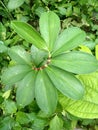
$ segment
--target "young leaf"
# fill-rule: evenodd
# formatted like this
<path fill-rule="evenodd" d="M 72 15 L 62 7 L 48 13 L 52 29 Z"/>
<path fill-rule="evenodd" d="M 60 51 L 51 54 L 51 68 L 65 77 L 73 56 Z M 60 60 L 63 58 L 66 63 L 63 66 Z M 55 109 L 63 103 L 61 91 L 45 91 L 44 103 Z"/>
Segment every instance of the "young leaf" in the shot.
<path fill-rule="evenodd" d="M 57 103 L 57 93 L 55 87 L 54 87 L 46 73 L 42 70 L 43 71 L 40 71 L 38 72 L 35 84 L 35 96 L 38 104 L 42 111 L 43 111 L 48 114 L 51 114 L 55 111 Z"/>
<path fill-rule="evenodd" d="M 30 25 L 24 22 L 14 21 L 11 22 L 11 26 L 15 31 L 15 32 L 28 42 L 33 44 L 38 48 L 42 49 L 47 50 L 46 43 L 45 42 L 38 32 Z"/>
<path fill-rule="evenodd" d="M 6 52 L 8 49 L 1 40 L 0 42 L 0 53 Z"/>
<path fill-rule="evenodd" d="M 27 74 L 24 78 L 18 85 L 18 87 L 16 93 L 16 99 L 17 103 L 19 106 L 23 107 L 29 104 L 33 101 L 34 97 L 34 85 L 35 77 L 35 73 L 33 70 Z"/>
<path fill-rule="evenodd" d="M 31 65 L 31 59 L 30 54 L 25 51 L 22 47 L 18 46 L 14 46 L 10 48 L 8 52 L 8 53 L 12 60 L 16 61 L 16 63 L 21 64 L 26 64 Z"/>
<path fill-rule="evenodd" d="M 58 16 L 53 12 L 51 11 L 47 12 L 46 12 L 41 15 L 39 22 L 40 27 L 40 31 L 42 36 L 45 40 L 50 51 L 51 50 L 52 50 L 54 46 L 54 44 L 56 40 L 60 30 L 60 20 Z"/>
<path fill-rule="evenodd" d="M 64 110 L 66 110 L 70 113 L 78 117 L 83 118 L 89 118 L 91 119 L 98 118 L 98 72 L 94 72 L 96 73 L 92 73 L 87 75 L 81 75 L 77 77 L 84 83 L 84 84 L 86 92 L 82 100 L 76 101 L 63 96 L 64 95 L 60 95 L 59 97 L 59 100 L 61 104 L 62 105 Z"/>
<path fill-rule="evenodd" d="M 76 78 L 75 77 L 74 75 L 67 72 L 63 70 L 59 69 L 55 67 L 54 67 L 50 66 L 52 67 L 48 67 L 47 66 L 46 71 L 50 78 L 52 82 L 59 91 L 66 96 L 71 98 L 77 100 L 82 98 L 84 94 L 84 88 L 80 81 Z"/>
<path fill-rule="evenodd" d="M 49 55 L 47 51 L 44 51 L 37 48 L 33 45 L 31 47 L 31 51 L 32 59 L 35 65 L 37 66 L 41 64 L 46 58 L 47 60 L 48 55 Z"/>
<path fill-rule="evenodd" d="M 11 67 L 6 70 L 2 75 L 1 79 L 4 84 L 8 85 L 9 84 L 13 84 L 23 79 L 26 74 L 31 71 L 31 67 L 30 67 L 27 65 L 17 65 L 12 67 Z"/>
<path fill-rule="evenodd" d="M 9 0 L 8 4 L 8 8 L 11 9 L 15 9 L 22 5 L 23 4 L 25 0 L 16 0 L 12 1 L 14 0 Z"/>
<path fill-rule="evenodd" d="M 76 27 L 70 27 L 72 28 L 65 29 L 59 36 L 56 42 L 55 43 L 53 54 L 53 56 L 55 56 L 67 51 L 72 49 L 78 46 L 84 41 L 86 36 L 85 32 L 80 29 Z"/>
<path fill-rule="evenodd" d="M 90 73 L 96 71 L 98 67 L 98 63 L 94 56 L 90 54 L 83 52 L 74 51 L 66 53 L 65 53 L 55 57 L 52 59 L 51 64 L 67 71 L 72 72 L 78 74 L 83 74 Z"/>
<path fill-rule="evenodd" d="M 56 115 L 50 122 L 49 126 L 50 124 L 50 126 L 49 130 L 62 130 L 63 128 L 63 121 Z"/>

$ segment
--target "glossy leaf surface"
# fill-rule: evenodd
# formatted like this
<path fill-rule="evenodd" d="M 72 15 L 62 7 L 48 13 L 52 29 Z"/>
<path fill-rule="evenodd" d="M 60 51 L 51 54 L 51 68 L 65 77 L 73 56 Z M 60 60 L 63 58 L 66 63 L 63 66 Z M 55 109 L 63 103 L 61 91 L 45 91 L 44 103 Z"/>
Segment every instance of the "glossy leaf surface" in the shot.
<path fill-rule="evenodd" d="M 14 21 L 12 21 L 11 24 L 12 27 L 18 35 L 19 35 L 28 42 L 33 44 L 38 48 L 47 50 L 46 43 L 45 42 L 38 32 L 30 25 L 24 22 Z"/>
<path fill-rule="evenodd" d="M 90 73 L 96 71 L 98 68 L 98 63 L 94 56 L 90 54 L 82 52 L 74 51 L 66 53 L 65 53 L 56 57 L 53 58 L 51 64 L 67 71 L 75 73 L 80 74 Z"/>
<path fill-rule="evenodd" d="M 59 91 L 66 96 L 71 98 L 77 100 L 82 98 L 84 94 L 84 88 L 80 81 L 76 78 L 75 77 L 74 75 L 69 73 L 65 71 L 51 66 L 51 67 L 46 68 L 46 71 L 50 78 L 52 82 Z"/>
<path fill-rule="evenodd" d="M 46 113 L 50 114 L 54 112 L 56 108 L 57 102 L 57 94 L 56 90 L 54 86 L 51 82 L 49 78 L 46 73 L 42 70 L 43 71 L 39 71 L 36 79 L 35 86 L 35 96 L 38 104 L 42 111 L 44 111 Z"/>
<path fill-rule="evenodd" d="M 55 43 L 54 51 L 53 52 L 53 56 L 55 56 L 62 53 L 77 47 L 81 44 L 82 44 L 82 43 L 85 39 L 86 35 L 85 32 L 84 32 L 80 29 L 76 27 L 70 27 L 72 28 L 65 29 L 59 36 L 56 42 Z"/>
<path fill-rule="evenodd" d="M 25 51 L 22 47 L 18 46 L 14 46 L 10 48 L 8 52 L 8 53 L 12 60 L 14 60 L 16 63 L 21 64 L 26 64 L 31 65 L 31 58 L 30 54 Z"/>
<path fill-rule="evenodd" d="M 24 78 L 18 85 L 18 87 L 16 93 L 16 100 L 18 105 L 22 107 L 23 107 L 29 104 L 33 101 L 34 97 L 34 85 L 35 77 L 35 73 L 36 72 L 32 71 L 28 73 Z"/>
<path fill-rule="evenodd" d="M 26 74 L 30 71 L 31 71 L 31 67 L 30 67 L 27 65 L 17 65 L 9 68 L 3 73 L 2 78 L 2 82 L 7 85 L 9 84 L 13 84 L 23 79 Z"/>
<path fill-rule="evenodd" d="M 40 27 L 40 31 L 42 36 L 45 40 L 50 51 L 53 50 L 54 45 L 60 30 L 60 19 L 59 18 L 54 12 L 50 11 L 51 12 L 46 12 L 41 15 L 39 22 Z"/>

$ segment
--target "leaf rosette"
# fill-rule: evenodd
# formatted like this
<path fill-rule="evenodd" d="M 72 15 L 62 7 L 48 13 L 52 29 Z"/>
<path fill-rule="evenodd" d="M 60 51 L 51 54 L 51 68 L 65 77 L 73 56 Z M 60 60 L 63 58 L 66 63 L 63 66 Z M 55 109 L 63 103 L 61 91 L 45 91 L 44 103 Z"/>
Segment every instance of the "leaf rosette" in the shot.
<path fill-rule="evenodd" d="M 57 90 L 61 92 L 64 95 L 71 99 L 76 100 L 82 99 L 84 95 L 84 87 L 80 80 L 76 78 L 75 74 L 85 74 L 93 72 L 97 70 L 97 64 L 98 64 L 96 59 L 93 55 L 86 53 L 78 51 L 74 51 L 74 48 L 78 47 L 81 43 L 82 44 L 85 39 L 86 35 L 84 31 L 83 31 L 79 28 L 75 27 L 71 27 L 67 29 L 66 29 L 59 34 L 60 30 L 60 19 L 54 12 L 50 11 L 42 14 L 39 21 L 40 32 L 41 34 L 35 30 L 32 26 L 26 23 L 18 21 L 12 21 L 11 25 L 15 32 L 25 40 L 28 42 L 33 44 L 30 51 L 28 52 L 21 47 L 19 46 L 14 46 L 8 49 L 8 53 L 12 60 L 16 62 L 15 66 L 9 68 L 3 73 L 2 78 L 2 82 L 5 84 L 14 84 L 18 82 L 18 86 L 17 90 L 16 95 L 17 104 L 23 106 L 23 107 L 27 105 L 32 102 L 35 98 L 40 109 L 45 112 L 50 114 L 54 112 L 56 108 L 58 99 L 58 94 Z"/>

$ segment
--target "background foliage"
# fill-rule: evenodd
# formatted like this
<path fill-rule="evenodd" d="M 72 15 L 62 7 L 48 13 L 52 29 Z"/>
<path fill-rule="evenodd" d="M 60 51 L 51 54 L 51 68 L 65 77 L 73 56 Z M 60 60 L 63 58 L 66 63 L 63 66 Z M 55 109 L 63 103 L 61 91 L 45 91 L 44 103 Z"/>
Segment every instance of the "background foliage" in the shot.
<path fill-rule="evenodd" d="M 11 20 L 17 20 L 27 22 L 37 29 L 39 32 L 39 27 L 38 23 L 40 15 L 44 12 L 50 10 L 54 11 L 60 17 L 61 21 L 62 30 L 69 27 L 70 26 L 75 26 L 79 27 L 85 31 L 86 31 L 87 35 L 86 40 L 84 44 L 86 46 L 81 46 L 77 48 L 76 49 L 91 53 L 95 55 L 98 58 L 98 23 L 98 1 L 96 0 L 87 0 L 85 3 L 85 0 L 79 0 L 81 1 L 75 0 L 32 0 L 15 0 L 15 2 L 12 1 L 14 0 L 0 0 L 0 19 L 1 17 L 0 24 L 0 42 L 4 43 L 7 47 L 10 47 L 16 45 L 21 45 L 24 49 L 28 50 L 29 49 L 31 45 L 26 42 L 26 41 L 22 39 L 10 28 L 10 24 Z M 1 82 L 0 85 L 0 130 L 33 130 L 31 129 L 38 130 L 48 130 L 46 129 L 53 130 L 71 130 L 80 128 L 84 130 L 97 130 L 98 128 L 98 119 L 92 119 L 93 112 L 92 114 L 90 118 L 91 119 L 85 119 L 78 117 L 73 116 L 74 112 L 78 113 L 77 109 L 72 112 L 72 107 L 71 106 L 67 109 L 66 103 L 63 103 L 63 97 L 61 102 L 61 100 L 60 99 L 61 104 L 58 104 L 55 114 L 51 116 L 47 115 L 41 111 L 35 101 L 33 102 L 29 105 L 23 108 L 17 106 L 15 96 L 16 98 L 16 88 L 15 86 L 13 90 L 11 85 L 6 86 L 6 87 L 1 85 Z M 98 75 L 96 71 L 95 73 L 87 76 L 81 75 L 78 78 L 82 80 L 85 84 L 86 86 L 90 86 L 90 91 L 92 91 L 92 84 L 94 85 L 96 94 L 95 97 L 89 97 L 89 99 L 87 99 L 88 96 L 83 99 L 87 102 L 88 102 L 94 99 L 96 105 L 98 103 L 97 99 L 98 95 L 97 91 L 97 79 Z M 0 51 L 0 76 L 4 69 L 14 64 L 7 55 L 5 47 L 2 54 Z M 81 102 L 80 104 L 76 103 L 77 107 L 81 105 Z M 72 102 L 74 101 L 70 101 L 70 102 L 74 104 L 73 107 L 74 107 L 75 103 Z M 67 112 L 62 109 L 66 108 Z M 84 79 L 86 79 L 87 83 Z M 84 112 L 86 111 L 84 108 Z M 88 115 L 84 115 L 85 117 Z M 58 124 L 57 128 L 56 124 Z M 71 112 L 73 113 L 69 114 Z M 65 98 L 64 101 L 66 100 Z"/>

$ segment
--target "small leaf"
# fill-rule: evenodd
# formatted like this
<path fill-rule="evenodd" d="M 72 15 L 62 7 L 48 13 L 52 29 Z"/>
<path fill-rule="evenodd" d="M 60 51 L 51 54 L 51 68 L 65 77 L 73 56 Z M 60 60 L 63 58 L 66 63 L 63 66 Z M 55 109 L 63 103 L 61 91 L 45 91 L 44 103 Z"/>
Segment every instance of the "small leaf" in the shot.
<path fill-rule="evenodd" d="M 51 114 L 55 111 L 57 103 L 57 93 L 55 88 L 51 82 L 49 78 L 46 73 L 42 70 L 43 71 L 39 71 L 36 79 L 35 86 L 35 96 L 38 104 L 42 111 L 43 111 L 48 114 L 48 113 Z"/>
<path fill-rule="evenodd" d="M 3 83 L 7 85 L 9 84 L 13 84 L 23 79 L 26 74 L 31 71 L 31 67 L 30 67 L 26 65 L 17 65 L 12 67 L 11 67 L 6 70 L 3 74 L 1 78 Z"/>
<path fill-rule="evenodd" d="M 86 36 L 85 32 L 80 29 L 76 27 L 70 27 L 72 28 L 65 29 L 59 36 L 56 42 L 55 43 L 53 54 L 53 56 L 55 56 L 62 53 L 75 48 L 79 46 L 84 41 Z"/>
<path fill-rule="evenodd" d="M 50 124 L 50 126 L 49 130 L 62 130 L 63 128 L 63 121 L 56 115 L 50 122 L 49 126 Z"/>
<path fill-rule="evenodd" d="M 46 60 L 48 56 L 49 55 L 47 51 L 44 51 L 39 49 L 32 45 L 31 47 L 31 51 L 32 59 L 34 63 L 36 66 L 40 65 L 44 60 L 45 62 L 45 58 Z"/>
<path fill-rule="evenodd" d="M 42 49 L 47 50 L 46 43 L 45 42 L 38 32 L 30 25 L 24 22 L 14 21 L 12 21 L 11 24 L 12 27 L 18 35 L 19 35 L 28 42 L 33 44 L 38 48 Z"/>
<path fill-rule="evenodd" d="M 30 54 L 25 51 L 22 47 L 18 46 L 14 46 L 10 48 L 8 52 L 8 53 L 12 60 L 14 60 L 16 63 L 21 64 L 26 64 L 31 65 L 31 59 Z"/>
<path fill-rule="evenodd" d="M 7 114 L 11 114 L 16 113 L 17 109 L 16 105 L 14 101 L 7 100 L 6 99 L 3 103 L 5 113 Z"/>
<path fill-rule="evenodd" d="M 19 7 L 23 4 L 25 0 L 16 0 L 12 1 L 14 0 L 9 0 L 8 4 L 8 8 L 11 9 L 15 9 Z"/>
<path fill-rule="evenodd" d="M 19 111 L 16 113 L 16 121 L 20 124 L 26 124 L 34 120 L 35 120 L 36 116 L 35 113 L 27 113 Z M 32 118 L 31 119 L 31 117 L 32 117 Z"/>
<path fill-rule="evenodd" d="M 53 12 L 51 11 L 47 12 L 46 12 L 41 15 L 39 23 L 40 27 L 40 31 L 42 36 L 46 42 L 49 49 L 50 50 L 52 50 L 54 46 L 54 44 L 56 40 L 60 30 L 60 20 L 58 16 Z"/>
<path fill-rule="evenodd" d="M 46 71 L 50 78 L 52 82 L 59 91 L 66 96 L 71 98 L 77 100 L 82 98 L 84 94 L 84 88 L 80 81 L 72 74 L 69 73 L 63 70 L 59 69 L 55 67 L 51 67 L 53 66 L 46 68 Z"/>
<path fill-rule="evenodd" d="M 98 60 L 98 45 L 96 45 L 95 50 L 96 59 Z"/>
<path fill-rule="evenodd" d="M 51 64 L 67 71 L 72 72 L 78 74 L 85 74 L 93 72 L 97 70 L 98 68 L 98 63 L 94 56 L 90 54 L 82 52 L 74 51 L 70 52 L 69 52 L 58 56 L 53 58 L 51 62 Z"/>
<path fill-rule="evenodd" d="M 18 105 L 22 107 L 23 107 L 29 104 L 34 100 L 34 95 L 35 97 L 34 92 L 34 88 L 35 74 L 33 70 L 27 74 L 24 78 L 18 85 L 18 87 L 16 93 L 16 100 Z"/>
<path fill-rule="evenodd" d="M 8 49 L 1 40 L 0 42 L 0 53 L 6 52 Z"/>

